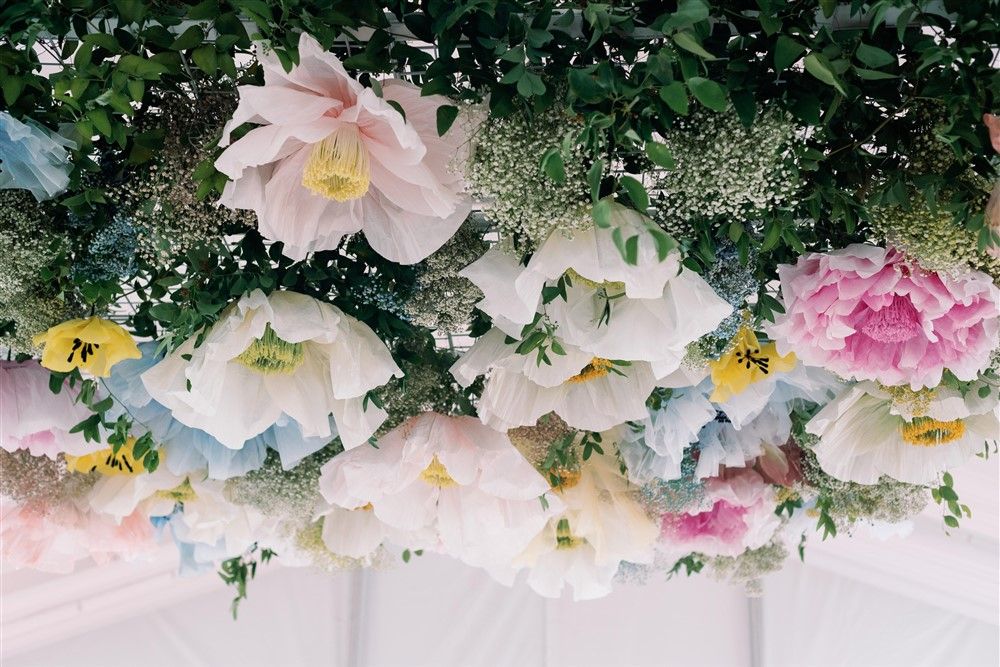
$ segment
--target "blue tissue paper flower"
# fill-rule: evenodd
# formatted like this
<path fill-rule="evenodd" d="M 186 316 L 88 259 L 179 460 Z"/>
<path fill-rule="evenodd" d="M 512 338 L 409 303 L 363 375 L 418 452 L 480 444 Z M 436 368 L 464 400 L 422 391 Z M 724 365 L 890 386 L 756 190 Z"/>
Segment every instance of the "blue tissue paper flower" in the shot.
<path fill-rule="evenodd" d="M 75 147 L 73 142 L 47 130 L 32 121 L 21 122 L 6 112 L 0 112 L 0 189 L 29 189 L 38 201 L 46 200 L 65 190 L 68 185 L 71 166 L 66 148 Z"/>

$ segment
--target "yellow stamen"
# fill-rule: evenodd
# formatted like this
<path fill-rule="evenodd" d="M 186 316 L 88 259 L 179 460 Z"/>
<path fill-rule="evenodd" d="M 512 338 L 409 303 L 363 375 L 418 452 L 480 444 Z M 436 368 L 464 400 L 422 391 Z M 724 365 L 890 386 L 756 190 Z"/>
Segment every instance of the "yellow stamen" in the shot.
<path fill-rule="evenodd" d="M 304 361 L 303 343 L 290 343 L 279 338 L 268 323 L 261 338 L 254 340 L 235 360 L 255 371 L 265 374 L 289 374 L 295 371 Z"/>
<path fill-rule="evenodd" d="M 341 202 L 360 198 L 367 193 L 370 182 L 370 165 L 368 151 L 361 139 L 357 127 L 345 124 L 312 148 L 303 171 L 302 182 L 304 186 L 321 196 Z"/>
<path fill-rule="evenodd" d="M 625 289 L 625 283 L 620 281 L 607 281 L 599 282 L 591 280 L 583 276 L 571 268 L 565 272 L 567 277 L 575 284 L 580 284 L 595 290 L 604 289 L 610 294 L 624 293 Z"/>
<path fill-rule="evenodd" d="M 585 382 L 608 375 L 613 367 L 613 363 L 609 360 L 601 358 L 595 357 L 577 374 L 567 379 L 569 383 L 580 383 Z"/>
<path fill-rule="evenodd" d="M 565 468 L 561 468 L 550 471 L 549 475 L 553 490 L 557 492 L 561 492 L 577 485 L 581 478 L 581 473 L 577 470 L 572 470 Z"/>
<path fill-rule="evenodd" d="M 565 550 L 575 548 L 584 544 L 587 540 L 573 535 L 570 528 L 569 521 L 564 518 L 559 520 L 556 532 L 557 550 Z"/>
<path fill-rule="evenodd" d="M 365 511 L 371 511 L 373 510 L 373 506 L 371 502 L 369 502 L 364 505 L 356 508 L 355 507 L 356 510 Z"/>
<path fill-rule="evenodd" d="M 420 474 L 420 478 L 428 484 L 442 488 L 457 486 L 458 484 L 448 473 L 446 468 L 435 455 L 432 460 L 428 465 Z"/>
<path fill-rule="evenodd" d="M 172 500 L 179 503 L 190 502 L 196 498 L 196 494 L 189 480 L 185 479 L 180 485 L 168 490 L 161 490 L 156 492 L 156 497 L 163 499 Z"/>
<path fill-rule="evenodd" d="M 911 445 L 932 447 L 954 441 L 963 437 L 965 430 L 965 425 L 962 420 L 940 421 L 927 417 L 916 417 L 911 422 L 902 424 L 900 428 L 903 439 Z"/>

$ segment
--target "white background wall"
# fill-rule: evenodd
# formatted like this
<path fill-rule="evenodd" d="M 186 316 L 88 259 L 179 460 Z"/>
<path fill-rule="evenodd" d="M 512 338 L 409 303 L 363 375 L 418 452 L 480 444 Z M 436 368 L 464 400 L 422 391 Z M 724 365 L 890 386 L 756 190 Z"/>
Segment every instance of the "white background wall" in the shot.
<path fill-rule="evenodd" d="M 937 507 L 918 519 L 910 536 L 885 541 L 866 535 L 809 544 L 804 565 L 796 559 L 766 581 L 763 597 L 750 600 L 737 588 L 700 576 L 644 586 L 624 586 L 604 600 L 585 602 L 541 599 L 522 584 L 508 590 L 478 571 L 442 557 L 424 556 L 389 571 L 325 574 L 268 565 L 253 583 L 236 623 L 228 616 L 230 594 L 216 577 L 176 578 L 168 550 L 160 561 L 87 568 L 63 577 L 27 572 L 3 572 L 1 621 L 2 667 L 161 667 L 436 666 L 585 667 L 589 666 L 824 667 L 906 666 L 993 667 L 1000 664 L 998 541 L 1000 478 L 996 461 L 973 463 L 956 473 L 956 489 L 976 514 L 951 536 L 944 535 Z"/>

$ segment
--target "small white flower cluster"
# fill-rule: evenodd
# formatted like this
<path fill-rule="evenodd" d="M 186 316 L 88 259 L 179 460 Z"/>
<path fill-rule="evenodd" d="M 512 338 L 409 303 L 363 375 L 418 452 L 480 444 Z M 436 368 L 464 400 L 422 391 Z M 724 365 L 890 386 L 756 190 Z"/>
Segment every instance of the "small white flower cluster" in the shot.
<path fill-rule="evenodd" d="M 549 109 L 529 117 L 523 113 L 516 113 L 504 118 L 491 118 L 481 126 L 474 140 L 474 149 L 467 176 L 471 193 L 481 200 L 485 214 L 503 235 L 510 235 L 528 247 L 538 246 L 554 228 L 567 231 L 590 225 L 590 200 L 586 174 L 590 157 L 582 147 L 574 145 L 569 154 L 562 154 L 566 177 L 560 184 L 544 175 L 541 168 L 541 160 L 548 150 L 561 146 L 564 137 L 577 134 L 582 126 L 580 121 L 565 114 L 560 104 L 556 104 Z"/>
<path fill-rule="evenodd" d="M 748 549 L 737 557 L 720 556 L 712 558 L 708 563 L 712 574 L 718 580 L 744 584 L 747 595 L 755 597 L 763 594 L 761 578 L 766 575 L 780 570 L 789 553 L 785 544 L 779 540 L 775 540 L 757 549 Z"/>
<path fill-rule="evenodd" d="M 17 450 L 11 453 L 0 447 L 0 469 L 4 470 L 0 478 L 0 496 L 19 504 L 31 504 L 36 508 L 46 510 L 50 507 L 57 507 L 66 501 L 74 501 L 84 498 L 99 478 L 98 474 L 72 474 L 67 471 L 64 459 L 61 455 L 56 460 L 43 456 L 34 456 L 27 450 Z"/>
<path fill-rule="evenodd" d="M 655 203 L 660 217 L 667 222 L 669 231 L 683 235 L 692 219 L 723 219 L 740 221 L 757 217 L 761 212 L 794 205 L 800 188 L 800 179 L 797 167 L 797 149 L 801 143 L 796 126 L 788 113 L 772 108 L 760 113 L 750 128 L 746 128 L 733 110 L 723 113 L 696 111 L 686 118 L 679 119 L 676 126 L 662 137 L 676 161 L 675 169 L 655 173 L 652 187 L 659 195 Z"/>
<path fill-rule="evenodd" d="M 235 100 L 231 95 L 206 92 L 197 101 L 180 96 L 165 97 L 159 104 L 159 114 L 142 120 L 140 130 L 164 133 L 164 144 L 150 164 L 131 173 L 124 181 L 109 187 L 109 199 L 120 203 L 120 213 L 131 219 L 138 235 L 138 251 L 143 258 L 155 264 L 165 263 L 191 249 L 211 243 L 223 233 L 227 226 L 250 227 L 254 224 L 253 213 L 214 206 L 211 196 L 201 200 L 197 196 L 198 183 L 193 177 L 196 167 L 213 154 L 211 147 L 235 107 Z"/>
<path fill-rule="evenodd" d="M 451 333 L 461 333 L 467 329 L 475 305 L 484 295 L 469 279 L 457 275 L 459 271 L 481 257 L 489 249 L 481 232 L 472 225 L 466 224 L 440 249 L 416 266 L 417 278 L 412 292 L 405 302 L 403 308 L 405 317 L 417 325 Z"/>

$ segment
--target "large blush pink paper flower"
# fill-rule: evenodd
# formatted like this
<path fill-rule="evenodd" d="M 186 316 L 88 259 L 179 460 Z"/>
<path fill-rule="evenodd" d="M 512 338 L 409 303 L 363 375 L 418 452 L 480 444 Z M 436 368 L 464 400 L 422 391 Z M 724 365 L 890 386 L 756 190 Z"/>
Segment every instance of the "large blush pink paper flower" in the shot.
<path fill-rule="evenodd" d="M 231 208 L 255 210 L 262 235 L 284 243 L 284 254 L 293 259 L 303 259 L 310 251 L 334 249 L 345 235 L 362 231 L 373 248 L 389 260 L 409 264 L 425 258 L 451 237 L 471 210 L 471 199 L 463 194 L 464 182 L 452 165 L 461 162 L 468 149 L 467 138 L 457 122 L 442 138 L 437 134 L 437 109 L 450 101 L 442 96 L 421 96 L 420 88 L 400 80 L 383 81 L 381 97 L 349 76 L 338 58 L 322 49 L 313 37 L 303 34 L 299 43 L 299 64 L 286 73 L 273 53 L 258 49 L 258 58 L 264 70 L 265 86 L 240 86 L 240 104 L 224 130 L 221 145 L 228 145 L 230 131 L 247 122 L 260 125 L 231 145 L 216 161 L 216 168 L 231 178 L 219 203 Z M 405 117 L 391 103 L 403 109 Z"/>
<path fill-rule="evenodd" d="M 0 446 L 12 452 L 18 449 L 26 449 L 34 456 L 47 456 L 53 459 L 60 453 L 80 455 L 94 451 L 95 445 L 87 443 L 81 433 L 70 433 L 71 429 L 92 414 L 83 404 L 74 402 L 75 391 L 66 384 L 58 394 L 52 393 L 49 387 L 50 372 L 33 359 L 20 363 L 9 361 L 0 361 Z"/>
<path fill-rule="evenodd" d="M 909 384 L 913 389 L 938 386 L 945 368 L 964 381 L 972 381 L 988 363 L 1000 329 L 1000 292 L 988 276 L 973 269 L 958 278 L 927 271 L 895 249 L 856 244 L 828 253 L 811 253 L 801 257 L 796 265 L 779 265 L 778 270 L 786 312 L 769 330 L 781 353 L 793 352 L 806 364 L 823 367 L 848 379 L 874 380 L 886 385 Z"/>

